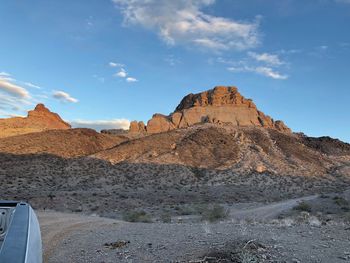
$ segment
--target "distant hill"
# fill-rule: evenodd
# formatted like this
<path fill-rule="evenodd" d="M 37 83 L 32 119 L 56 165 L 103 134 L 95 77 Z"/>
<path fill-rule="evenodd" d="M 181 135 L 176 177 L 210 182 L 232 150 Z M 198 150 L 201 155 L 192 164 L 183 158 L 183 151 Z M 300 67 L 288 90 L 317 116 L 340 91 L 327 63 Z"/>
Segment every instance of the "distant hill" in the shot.
<path fill-rule="evenodd" d="M 81 129 L 57 130 L 52 130 L 27 134 L 9 137 L 0 139 L 0 152 L 19 155 L 30 154 L 50 154 L 66 158 L 87 156 L 114 146 L 126 140 L 126 137 L 101 134 L 91 129 Z"/>
<path fill-rule="evenodd" d="M 42 104 L 38 104 L 34 110 L 28 112 L 28 117 L 16 117 L 5 119 L 0 119 L 0 138 L 30 133 L 35 132 L 39 132 L 47 130 L 60 129 L 69 129 L 71 128 L 70 124 L 64 122 L 58 114 L 52 112 L 48 109 Z"/>

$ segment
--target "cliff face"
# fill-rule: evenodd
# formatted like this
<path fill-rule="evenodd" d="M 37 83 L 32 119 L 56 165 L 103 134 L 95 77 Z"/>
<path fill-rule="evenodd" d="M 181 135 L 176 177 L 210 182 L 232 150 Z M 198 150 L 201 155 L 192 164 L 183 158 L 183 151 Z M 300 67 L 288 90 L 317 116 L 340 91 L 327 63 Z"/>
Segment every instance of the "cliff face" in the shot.
<path fill-rule="evenodd" d="M 47 130 L 60 129 L 70 129 L 71 125 L 62 120 L 58 114 L 52 112 L 48 109 L 42 104 L 38 104 L 34 110 L 29 111 L 27 117 L 17 117 L 5 119 L 0 119 L 0 138 L 18 135 L 30 133 L 35 132 L 39 132 Z"/>
<path fill-rule="evenodd" d="M 173 113 L 168 116 L 156 114 L 149 120 L 146 127 L 137 122 L 133 122 L 130 127 L 130 132 L 137 133 L 156 133 L 163 132 L 179 128 L 184 128 L 192 126 L 196 124 L 205 123 L 214 123 L 218 124 L 225 123 L 230 123 L 240 127 L 253 126 L 275 129 L 282 132 L 290 133 L 292 131 L 281 121 L 275 121 L 270 117 L 258 110 L 252 100 L 244 98 L 238 91 L 236 87 L 218 86 L 211 90 L 196 94 L 190 94 L 184 97 Z"/>

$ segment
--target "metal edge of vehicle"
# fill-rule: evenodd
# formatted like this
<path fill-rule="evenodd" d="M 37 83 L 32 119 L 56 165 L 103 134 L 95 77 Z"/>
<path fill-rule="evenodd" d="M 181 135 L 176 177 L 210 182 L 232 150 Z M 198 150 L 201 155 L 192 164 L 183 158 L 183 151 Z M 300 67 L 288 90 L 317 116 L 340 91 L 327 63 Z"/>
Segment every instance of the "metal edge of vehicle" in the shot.
<path fill-rule="evenodd" d="M 5 208 L 10 207 L 8 208 L 14 207 L 10 222 L 0 250 L 0 263 L 42 263 L 42 249 L 40 229 L 37 218 L 32 208 L 26 203 L 20 202 L 0 201 L 0 207 Z"/>

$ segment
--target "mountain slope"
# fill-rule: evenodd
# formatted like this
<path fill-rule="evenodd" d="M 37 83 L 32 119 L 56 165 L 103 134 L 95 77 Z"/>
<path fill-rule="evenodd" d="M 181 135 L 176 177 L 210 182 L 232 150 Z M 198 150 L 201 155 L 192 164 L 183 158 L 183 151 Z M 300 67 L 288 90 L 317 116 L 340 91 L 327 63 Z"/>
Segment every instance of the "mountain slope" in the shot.
<path fill-rule="evenodd" d="M 189 166 L 196 168 L 229 169 L 239 174 L 260 173 L 269 173 L 289 175 L 326 175 L 331 168 L 340 165 L 346 160 L 350 161 L 350 150 L 343 150 L 343 156 L 326 154 L 305 143 L 305 137 L 301 138 L 295 134 L 286 134 L 273 129 L 267 129 L 259 127 L 240 127 L 230 124 L 203 124 L 184 129 L 180 129 L 152 135 L 126 142 L 104 151 L 97 153 L 93 157 L 111 162 L 115 164 L 124 162 L 133 163 L 173 164 Z M 347 149 L 348 144 L 337 141 L 333 148 L 341 144 Z"/>
<path fill-rule="evenodd" d="M 29 154 L 50 154 L 66 158 L 86 156 L 112 147 L 128 139 L 122 136 L 113 136 L 97 133 L 96 131 L 89 129 L 70 129 L 68 130 L 52 130 L 15 136 L 0 139 L 0 152 L 3 153 L 20 155 Z"/>

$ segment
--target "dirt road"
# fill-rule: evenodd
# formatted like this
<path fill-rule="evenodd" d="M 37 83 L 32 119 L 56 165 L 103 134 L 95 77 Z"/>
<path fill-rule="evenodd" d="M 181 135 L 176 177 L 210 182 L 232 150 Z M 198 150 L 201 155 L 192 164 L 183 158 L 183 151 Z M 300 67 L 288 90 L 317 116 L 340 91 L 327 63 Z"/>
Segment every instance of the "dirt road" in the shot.
<path fill-rule="evenodd" d="M 266 220 L 276 218 L 280 214 L 293 208 L 299 203 L 303 201 L 309 201 L 317 198 L 319 195 L 311 195 L 313 196 L 308 196 L 300 198 L 286 200 L 284 201 L 273 203 L 265 205 L 260 205 L 253 207 L 238 209 L 232 208 L 230 212 L 230 217 L 235 219 L 242 220 Z"/>
<path fill-rule="evenodd" d="M 116 221 L 111 219 L 73 214 L 55 212 L 51 211 L 38 211 L 37 213 L 40 224 L 43 246 L 43 256 L 44 262 L 48 262 L 54 253 L 59 254 L 59 251 L 56 250 L 59 245 L 66 240 L 71 236 L 80 232 L 87 229 L 93 229 L 95 230 L 102 227 L 102 226 L 115 223 Z"/>
<path fill-rule="evenodd" d="M 257 223 L 251 224 L 228 220 L 224 222 L 211 224 L 203 222 L 172 224 L 160 223 L 130 223 L 104 218 L 45 211 L 37 211 L 42 233 L 44 256 L 44 263 L 109 263 L 122 262 L 126 263 L 163 262 L 187 262 L 200 258 L 209 251 L 223 249 L 238 241 L 256 240 L 267 248 L 261 253 L 266 253 L 266 257 L 277 262 L 350 262 L 350 226 L 338 224 L 322 225 L 317 227 L 306 224 L 299 224 L 285 225 L 268 223 L 269 219 L 291 208 L 301 201 L 313 199 L 317 196 L 310 196 L 302 198 L 294 199 L 281 202 L 252 207 L 240 210 L 232 210 L 231 214 L 232 218 L 248 219 L 266 219 L 266 223 Z M 105 246 L 106 244 L 121 241 L 128 241 L 120 247 Z"/>

